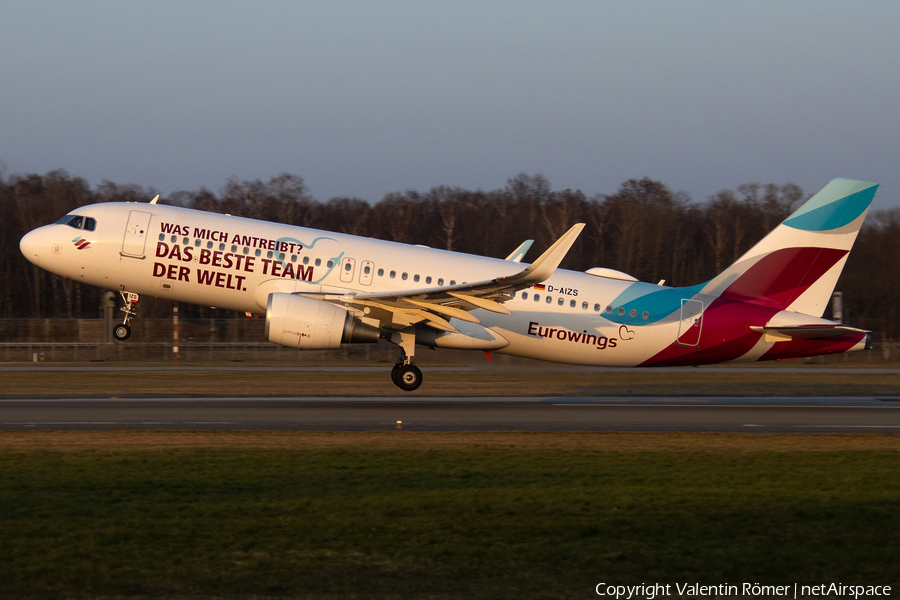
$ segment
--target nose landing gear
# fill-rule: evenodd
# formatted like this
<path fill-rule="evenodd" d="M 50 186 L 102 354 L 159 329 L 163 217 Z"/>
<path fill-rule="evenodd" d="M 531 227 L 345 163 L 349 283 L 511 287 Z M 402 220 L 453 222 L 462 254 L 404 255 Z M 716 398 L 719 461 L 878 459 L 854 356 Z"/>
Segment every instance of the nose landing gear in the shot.
<path fill-rule="evenodd" d="M 140 299 L 138 294 L 127 292 L 119 292 L 125 304 L 120 310 L 126 313 L 123 322 L 113 328 L 113 337 L 119 341 L 126 341 L 131 335 L 130 321 L 137 313 L 137 307 Z"/>

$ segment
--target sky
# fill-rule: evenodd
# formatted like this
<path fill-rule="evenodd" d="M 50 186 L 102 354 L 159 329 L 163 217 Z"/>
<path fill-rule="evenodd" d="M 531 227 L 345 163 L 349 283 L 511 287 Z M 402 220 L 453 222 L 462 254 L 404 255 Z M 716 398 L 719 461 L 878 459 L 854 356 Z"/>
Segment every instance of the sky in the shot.
<path fill-rule="evenodd" d="M 518 173 L 543 174 L 555 189 L 579 189 L 589 196 L 614 193 L 626 179 L 650 177 L 701 202 L 719 190 L 753 182 L 796 183 L 810 195 L 837 176 L 881 183 L 875 206 L 900 206 L 900 1 L 849 2 L 818 0 L 724 2 L 600 1 L 298 1 L 156 0 L 152 2 L 5 0 L 0 5 L 0 171 L 6 176 L 63 169 L 95 186 L 104 180 L 153 188 L 165 195 L 178 190 L 221 189 L 229 178 L 265 180 L 284 172 L 301 176 L 317 200 L 349 195 L 377 203 L 387 193 L 444 185 L 487 190 L 501 188 Z"/>

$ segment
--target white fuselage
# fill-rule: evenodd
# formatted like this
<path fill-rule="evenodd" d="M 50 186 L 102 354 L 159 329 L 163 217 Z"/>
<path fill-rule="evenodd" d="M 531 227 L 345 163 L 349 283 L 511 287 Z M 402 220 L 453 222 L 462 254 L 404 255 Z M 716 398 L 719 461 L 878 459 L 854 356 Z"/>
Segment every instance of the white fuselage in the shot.
<path fill-rule="evenodd" d="M 348 294 L 418 290 L 488 280 L 521 272 L 524 265 L 515 262 L 162 205 L 126 203 L 88 205 L 72 212 L 96 221 L 92 232 L 61 223 L 41 227 L 24 237 L 20 246 L 28 259 L 47 270 L 94 286 L 250 313 L 265 313 L 269 293 Z M 557 362 L 591 365 L 637 366 L 676 343 L 689 351 L 700 342 L 703 309 L 710 304 L 695 288 L 673 288 L 558 269 L 542 285 L 520 291 L 503 304 L 510 315 L 479 309 L 470 312 L 484 326 L 510 342 L 497 352 Z M 729 360 L 756 360 L 776 343 L 763 336 Z M 763 324 L 748 320 L 741 327 Z M 704 336 L 719 335 L 712 328 Z"/>

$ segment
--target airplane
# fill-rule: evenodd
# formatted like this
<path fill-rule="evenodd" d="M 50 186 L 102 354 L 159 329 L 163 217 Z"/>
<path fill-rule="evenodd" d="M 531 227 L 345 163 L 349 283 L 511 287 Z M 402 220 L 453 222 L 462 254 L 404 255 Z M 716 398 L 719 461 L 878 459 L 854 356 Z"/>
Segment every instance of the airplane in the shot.
<path fill-rule="evenodd" d="M 159 195 L 149 203 L 102 203 L 79 207 L 55 222 L 26 233 L 19 249 L 32 264 L 65 277 L 121 293 L 125 318 L 113 329 L 116 340 L 128 339 L 141 294 L 255 314 L 265 313 L 265 335 L 270 342 L 298 349 L 331 349 L 347 343 L 373 343 L 383 339 L 399 347 L 399 358 L 391 373 L 393 383 L 406 392 L 418 389 L 424 377 L 414 361 L 416 346 L 484 351 L 580 365 L 632 367 L 678 366 L 777 360 L 868 349 L 871 332 L 821 318 L 879 185 L 873 183 L 835 178 L 723 272 L 707 282 L 682 288 L 642 282 L 624 273 L 601 267 L 578 272 L 557 268 L 585 225 L 578 222 L 528 266 L 519 262 L 532 243 L 528 240 L 503 260 L 157 204 Z"/>

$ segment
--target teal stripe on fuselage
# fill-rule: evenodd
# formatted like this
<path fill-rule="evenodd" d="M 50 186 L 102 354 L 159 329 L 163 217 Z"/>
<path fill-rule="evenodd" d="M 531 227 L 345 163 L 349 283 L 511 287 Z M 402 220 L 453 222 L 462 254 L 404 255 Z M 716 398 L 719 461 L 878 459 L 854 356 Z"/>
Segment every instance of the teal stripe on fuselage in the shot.
<path fill-rule="evenodd" d="M 872 202 L 878 185 L 866 182 L 843 179 L 836 179 L 823 189 L 816 197 L 812 199 L 784 222 L 786 226 L 805 231 L 828 231 L 838 229 L 851 223 L 862 215 Z"/>
<path fill-rule="evenodd" d="M 638 326 L 652 324 L 680 311 L 682 300 L 692 298 L 704 287 L 705 283 L 690 287 L 672 288 L 664 288 L 648 283 L 638 282 L 631 285 L 616 298 L 610 305 L 613 309 L 611 313 L 604 312 L 603 317 L 616 324 L 634 325 Z M 618 315 L 618 308 L 624 309 L 624 314 Z M 648 319 L 643 318 L 643 312 L 648 312 Z M 635 316 L 631 317 L 631 310 L 636 310 Z"/>

